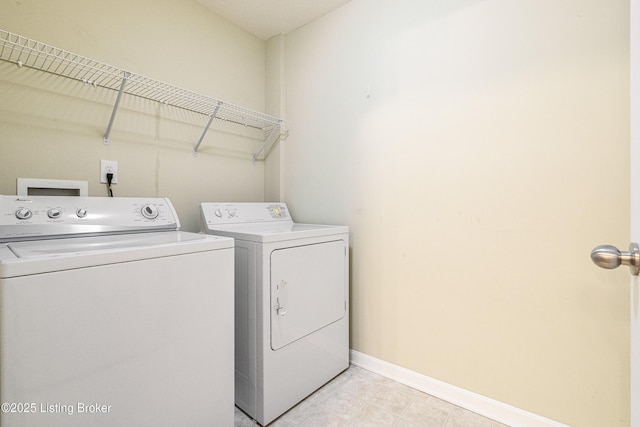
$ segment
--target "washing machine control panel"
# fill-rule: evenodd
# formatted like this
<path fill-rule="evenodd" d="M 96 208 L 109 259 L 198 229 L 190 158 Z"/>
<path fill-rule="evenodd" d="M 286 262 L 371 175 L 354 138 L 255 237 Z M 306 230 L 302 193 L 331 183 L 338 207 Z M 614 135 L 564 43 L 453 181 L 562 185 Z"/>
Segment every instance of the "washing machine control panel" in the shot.
<path fill-rule="evenodd" d="M 279 221 L 286 222 L 292 222 L 289 212 L 285 203 L 201 203 L 201 212 L 203 220 L 208 224 L 216 225 L 250 223 L 275 222 Z"/>
<path fill-rule="evenodd" d="M 175 211 L 170 201 L 164 198 L 131 198 L 40 196 L 11 196 L 1 195 L 0 200 L 0 242 L 48 238 L 127 233 L 130 232 L 178 230 L 180 225 Z"/>

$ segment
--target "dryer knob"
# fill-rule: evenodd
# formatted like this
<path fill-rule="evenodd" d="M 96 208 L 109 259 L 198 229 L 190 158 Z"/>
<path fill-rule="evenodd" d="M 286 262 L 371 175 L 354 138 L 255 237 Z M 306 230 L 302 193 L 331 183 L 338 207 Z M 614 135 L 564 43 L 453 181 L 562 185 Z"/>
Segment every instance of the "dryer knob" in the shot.
<path fill-rule="evenodd" d="M 76 214 L 78 218 L 84 218 L 87 216 L 88 212 L 86 208 L 80 208 L 76 210 Z"/>
<path fill-rule="evenodd" d="M 223 215 L 221 210 L 219 209 L 215 209 L 214 213 L 217 217 L 221 218 L 222 216 Z"/>

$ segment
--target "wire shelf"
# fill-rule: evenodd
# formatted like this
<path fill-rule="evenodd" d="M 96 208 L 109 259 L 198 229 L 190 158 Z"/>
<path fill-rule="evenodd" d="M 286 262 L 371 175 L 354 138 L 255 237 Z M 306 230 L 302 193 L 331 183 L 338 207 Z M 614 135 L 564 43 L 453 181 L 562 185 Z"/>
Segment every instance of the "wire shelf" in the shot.
<path fill-rule="evenodd" d="M 269 141 L 274 129 L 286 126 L 286 121 L 275 117 L 159 81 L 118 68 L 101 62 L 0 29 L 0 60 L 11 62 L 20 67 L 26 67 L 79 81 L 85 84 L 109 89 L 120 92 L 105 136 L 105 143 L 109 144 L 109 135 L 118 107 L 121 95 L 126 94 L 154 101 L 210 117 L 209 122 L 194 150 L 194 156 L 214 118 L 264 131 L 267 136 L 259 152 L 254 157 L 255 161 Z"/>

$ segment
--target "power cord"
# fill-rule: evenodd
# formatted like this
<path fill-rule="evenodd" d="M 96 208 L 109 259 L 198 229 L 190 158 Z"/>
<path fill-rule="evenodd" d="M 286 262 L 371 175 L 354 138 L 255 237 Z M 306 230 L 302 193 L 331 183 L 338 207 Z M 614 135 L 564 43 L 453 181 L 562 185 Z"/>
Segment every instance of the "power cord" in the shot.
<path fill-rule="evenodd" d="M 115 174 L 111 173 L 107 173 L 106 175 L 107 181 L 107 185 L 108 195 L 109 197 L 113 197 L 112 185 L 113 175 Z"/>

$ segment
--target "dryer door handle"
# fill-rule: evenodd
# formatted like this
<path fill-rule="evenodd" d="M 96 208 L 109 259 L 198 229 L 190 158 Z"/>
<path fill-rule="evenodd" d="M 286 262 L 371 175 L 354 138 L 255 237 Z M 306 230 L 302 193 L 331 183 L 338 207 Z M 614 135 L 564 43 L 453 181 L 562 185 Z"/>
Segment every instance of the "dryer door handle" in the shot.
<path fill-rule="evenodd" d="M 284 317 L 287 313 L 287 309 L 286 307 L 281 305 L 280 300 L 281 299 L 277 298 L 277 303 L 276 312 L 279 316 Z"/>
<path fill-rule="evenodd" d="M 276 306 L 275 308 L 276 312 L 280 317 L 284 317 L 287 313 L 288 299 L 288 283 L 284 280 L 280 280 L 277 284 L 276 290 L 277 290 Z"/>

